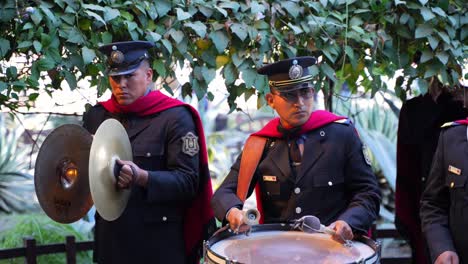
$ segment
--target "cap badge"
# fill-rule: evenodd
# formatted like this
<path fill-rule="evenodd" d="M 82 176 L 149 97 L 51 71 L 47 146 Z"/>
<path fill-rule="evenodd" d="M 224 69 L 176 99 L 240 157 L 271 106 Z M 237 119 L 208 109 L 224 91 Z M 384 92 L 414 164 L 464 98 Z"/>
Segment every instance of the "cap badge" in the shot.
<path fill-rule="evenodd" d="M 295 79 L 301 78 L 303 75 L 303 70 L 302 66 L 298 65 L 298 61 L 297 60 L 293 60 L 293 64 L 290 68 L 289 71 L 289 75 L 290 79 L 294 80 Z"/>
<path fill-rule="evenodd" d="M 124 55 L 121 51 L 117 50 L 115 50 L 111 52 L 110 59 L 113 64 L 120 64 L 125 60 L 125 56 Z"/>

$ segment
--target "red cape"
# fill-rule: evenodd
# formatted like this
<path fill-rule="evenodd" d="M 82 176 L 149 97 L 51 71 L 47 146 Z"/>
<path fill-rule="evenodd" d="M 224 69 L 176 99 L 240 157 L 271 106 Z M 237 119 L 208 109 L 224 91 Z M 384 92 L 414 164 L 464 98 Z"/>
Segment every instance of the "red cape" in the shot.
<path fill-rule="evenodd" d="M 104 102 L 98 102 L 108 111 L 112 113 L 134 113 L 140 116 L 144 116 L 154 114 L 178 106 L 183 106 L 190 110 L 197 129 L 200 148 L 200 189 L 191 206 L 185 211 L 184 235 L 186 254 L 189 255 L 194 252 L 194 248 L 201 244 L 203 239 L 204 229 L 213 218 L 214 214 L 211 208 L 210 203 L 212 195 L 212 188 L 208 165 L 208 155 L 202 123 L 199 114 L 193 107 L 178 100 L 169 97 L 158 91 L 153 91 L 145 96 L 141 97 L 129 105 L 119 105 L 113 96 L 108 100 Z"/>
<path fill-rule="evenodd" d="M 298 135 L 300 135 L 313 130 L 324 126 L 335 121 L 339 120 L 348 119 L 342 116 L 338 116 L 330 112 L 322 110 L 317 110 L 312 113 L 308 120 L 301 128 Z M 276 118 L 272 120 L 259 131 L 251 135 L 264 137 L 283 138 L 283 134 L 279 132 L 277 128 L 280 123 L 280 118 Z M 257 201 L 257 208 L 260 213 L 260 224 L 264 224 L 264 220 L 263 207 L 261 201 L 260 189 L 259 184 L 256 184 L 255 190 Z"/>

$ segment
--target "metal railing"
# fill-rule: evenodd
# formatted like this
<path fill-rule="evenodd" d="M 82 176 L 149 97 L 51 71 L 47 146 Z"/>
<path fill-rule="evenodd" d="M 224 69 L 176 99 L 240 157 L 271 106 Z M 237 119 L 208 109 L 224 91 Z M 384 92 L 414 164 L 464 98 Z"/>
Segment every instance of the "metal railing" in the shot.
<path fill-rule="evenodd" d="M 25 263 L 30 264 L 37 264 L 37 256 L 42 255 L 48 254 L 61 253 L 65 252 L 67 264 L 76 264 L 76 258 L 77 252 L 84 251 L 93 250 L 93 241 L 76 242 L 74 236 L 67 236 L 64 244 L 57 244 L 37 245 L 35 239 L 27 237 L 23 239 L 23 247 L 18 248 L 4 249 L 0 250 L 0 260 L 5 259 L 11 259 L 21 257 L 25 257 Z"/>

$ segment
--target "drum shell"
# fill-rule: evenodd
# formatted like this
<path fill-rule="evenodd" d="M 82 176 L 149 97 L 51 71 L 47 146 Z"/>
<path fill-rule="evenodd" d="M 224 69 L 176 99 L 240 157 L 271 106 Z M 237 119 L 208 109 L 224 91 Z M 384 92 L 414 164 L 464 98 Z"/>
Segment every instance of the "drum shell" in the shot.
<path fill-rule="evenodd" d="M 242 263 L 235 260 L 232 260 L 212 250 L 212 246 L 221 241 L 229 238 L 237 236 L 231 230 L 227 229 L 220 232 L 216 233 L 210 239 L 204 243 L 204 264 L 225 264 Z M 367 264 L 380 263 L 380 258 L 381 250 L 380 243 L 373 240 L 365 236 L 361 236 L 353 240 L 364 244 L 373 250 L 373 254 L 367 258 L 354 261 L 348 263 L 365 263 Z M 271 231 L 298 232 L 302 232 L 294 230 L 291 224 L 265 224 L 261 225 L 256 225 L 251 227 L 251 233 L 266 232 Z M 321 263 L 315 259 L 314 259 L 314 263 Z"/>

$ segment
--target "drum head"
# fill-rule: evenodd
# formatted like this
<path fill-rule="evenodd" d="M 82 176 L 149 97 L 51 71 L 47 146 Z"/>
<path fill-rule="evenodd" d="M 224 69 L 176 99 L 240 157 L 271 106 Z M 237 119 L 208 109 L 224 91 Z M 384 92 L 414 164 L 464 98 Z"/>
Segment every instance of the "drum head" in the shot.
<path fill-rule="evenodd" d="M 331 239 L 330 235 L 318 233 L 311 234 L 298 231 L 268 230 L 252 230 L 249 236 L 243 235 L 232 235 L 209 245 L 208 258 L 213 263 L 225 263 L 226 259 L 237 261 L 239 263 L 267 263 L 271 264 L 280 263 L 353 263 L 364 261 L 366 263 L 375 263 L 377 258 L 375 250 L 371 247 L 359 241 L 353 241 L 351 248 Z"/>

